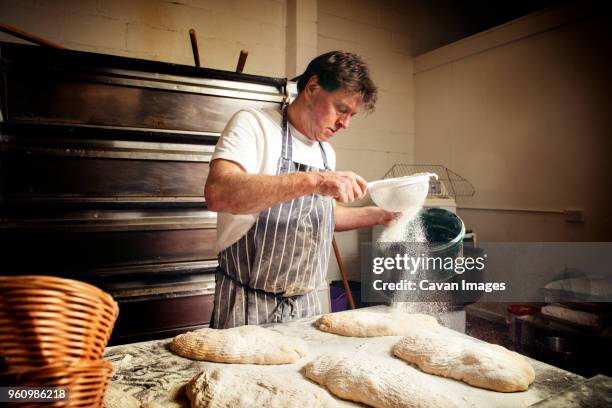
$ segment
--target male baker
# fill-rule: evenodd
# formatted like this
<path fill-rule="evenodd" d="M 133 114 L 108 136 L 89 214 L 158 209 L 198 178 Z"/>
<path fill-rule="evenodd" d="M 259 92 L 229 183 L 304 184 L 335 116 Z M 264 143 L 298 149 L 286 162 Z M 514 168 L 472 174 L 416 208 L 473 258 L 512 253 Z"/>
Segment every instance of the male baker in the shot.
<path fill-rule="evenodd" d="M 313 59 L 298 80 L 298 95 L 292 103 L 280 110 L 241 110 L 232 117 L 222 133 L 213 155 L 205 188 L 205 197 L 209 209 L 218 212 L 217 243 L 219 266 L 217 270 L 214 306 L 210 325 L 214 328 L 228 328 L 248 324 L 260 324 L 284 321 L 321 314 L 321 303 L 316 290 L 325 280 L 333 232 L 390 223 L 396 215 L 376 207 L 356 208 L 336 205 L 335 201 L 347 203 L 363 196 L 367 184 L 361 176 L 349 171 L 335 171 L 335 153 L 328 141 L 341 129 L 348 128 L 351 117 L 361 111 L 372 111 L 377 98 L 377 89 L 370 77 L 367 65 L 356 54 L 334 51 Z"/>

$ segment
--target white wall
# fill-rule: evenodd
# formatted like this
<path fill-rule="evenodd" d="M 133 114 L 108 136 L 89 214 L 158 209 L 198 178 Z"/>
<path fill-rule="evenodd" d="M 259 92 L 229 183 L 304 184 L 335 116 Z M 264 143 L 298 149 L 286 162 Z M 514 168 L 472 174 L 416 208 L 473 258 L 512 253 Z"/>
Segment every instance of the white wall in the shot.
<path fill-rule="evenodd" d="M 473 228 L 484 241 L 607 241 L 612 239 L 612 192 L 611 173 L 612 86 L 610 81 L 612 37 L 608 22 L 578 2 L 565 4 L 526 17 L 419 56 L 415 59 L 416 161 L 444 164 L 473 182 L 476 190 L 475 197 L 459 199 L 459 213 L 469 228 Z M 584 209 L 585 223 L 567 223 L 562 213 L 566 209 Z"/>

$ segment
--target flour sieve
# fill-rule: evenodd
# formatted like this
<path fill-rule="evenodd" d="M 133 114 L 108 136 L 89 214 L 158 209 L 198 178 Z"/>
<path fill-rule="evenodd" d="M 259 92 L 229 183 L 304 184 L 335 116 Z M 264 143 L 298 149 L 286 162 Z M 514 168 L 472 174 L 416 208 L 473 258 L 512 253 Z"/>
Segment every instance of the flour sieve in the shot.
<path fill-rule="evenodd" d="M 380 180 L 368 183 L 367 188 L 372 199 L 376 205 L 388 211 L 403 211 L 412 207 L 421 207 L 426 199 L 429 189 L 429 181 L 431 177 L 438 179 L 438 175 L 434 173 L 418 173 L 413 175 Z"/>

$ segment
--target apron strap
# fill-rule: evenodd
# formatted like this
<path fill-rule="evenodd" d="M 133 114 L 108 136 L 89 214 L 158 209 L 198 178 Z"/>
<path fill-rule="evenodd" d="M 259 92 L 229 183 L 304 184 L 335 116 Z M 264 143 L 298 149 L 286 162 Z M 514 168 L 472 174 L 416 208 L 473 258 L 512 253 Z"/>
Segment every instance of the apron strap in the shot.
<path fill-rule="evenodd" d="M 271 315 L 274 315 L 277 320 L 282 322 L 285 314 L 285 308 L 288 306 L 289 310 L 288 314 L 292 319 L 297 317 L 297 302 L 296 297 L 279 297 L 275 298 L 278 300 L 276 307 L 272 311 Z"/>
<path fill-rule="evenodd" d="M 288 105 L 283 109 L 282 130 L 282 146 L 281 157 L 286 160 L 290 162 L 292 161 L 292 143 L 291 136 L 288 124 Z"/>
<path fill-rule="evenodd" d="M 292 139 L 288 123 L 288 105 L 284 105 L 282 113 L 282 144 L 281 157 L 286 160 L 290 162 L 292 161 Z M 324 167 L 324 169 L 328 171 L 331 170 L 328 164 L 327 156 L 324 148 L 321 142 L 318 142 L 321 151 Z"/>
<path fill-rule="evenodd" d="M 277 297 L 277 295 L 271 292 L 268 292 L 264 290 L 250 287 L 250 286 L 241 282 L 237 279 L 236 278 L 231 276 L 222 269 L 221 266 L 217 266 L 217 271 L 224 275 L 227 278 L 239 287 L 251 292 L 257 292 L 264 295 L 269 296 Z"/>
<path fill-rule="evenodd" d="M 322 155 L 323 162 L 325 170 L 330 171 L 331 169 L 329 168 L 326 154 L 325 150 L 321 142 L 319 142 L 319 145 Z"/>

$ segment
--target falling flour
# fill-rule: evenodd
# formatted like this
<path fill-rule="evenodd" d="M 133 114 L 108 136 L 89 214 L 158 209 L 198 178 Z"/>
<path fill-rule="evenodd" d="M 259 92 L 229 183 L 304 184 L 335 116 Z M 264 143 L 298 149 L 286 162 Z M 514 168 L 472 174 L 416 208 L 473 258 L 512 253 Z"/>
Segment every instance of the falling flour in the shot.
<path fill-rule="evenodd" d="M 410 207 L 406 210 L 402 212 L 400 216 L 391 225 L 384 229 L 378 240 L 379 243 L 402 242 L 410 242 L 423 243 L 427 242 L 424 228 L 421 221 L 417 216 L 423 206 L 418 206 Z"/>
<path fill-rule="evenodd" d="M 420 217 L 418 216 L 423 207 L 424 200 L 417 205 L 411 206 L 402 211 L 401 214 L 394 223 L 385 228 L 378 239 L 378 244 L 401 243 L 403 253 L 413 257 L 418 257 L 422 255 L 427 246 L 427 237 L 425 227 Z M 416 291 L 414 292 L 400 292 L 395 295 L 391 305 L 395 309 L 400 312 L 415 313 L 420 313 L 432 315 L 438 315 L 447 311 L 448 309 L 446 304 L 442 302 L 429 302 L 422 298 L 422 294 Z M 406 274 L 399 279 L 414 279 L 419 276 L 424 276 L 424 271 L 417 271 L 410 276 Z"/>

